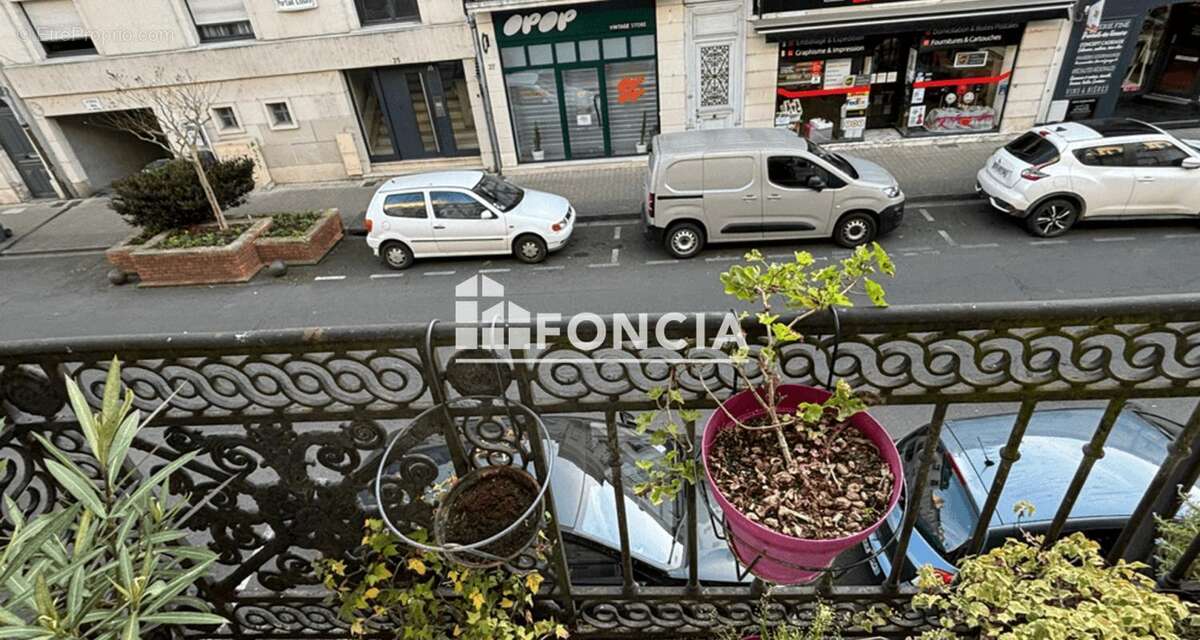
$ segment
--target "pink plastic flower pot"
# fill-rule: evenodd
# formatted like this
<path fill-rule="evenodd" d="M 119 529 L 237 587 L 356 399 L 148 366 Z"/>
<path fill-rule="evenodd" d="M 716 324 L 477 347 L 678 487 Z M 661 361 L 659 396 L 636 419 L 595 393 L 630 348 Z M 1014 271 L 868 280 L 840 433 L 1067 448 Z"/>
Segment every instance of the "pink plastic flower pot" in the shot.
<path fill-rule="evenodd" d="M 854 535 L 836 539 L 818 540 L 802 539 L 774 531 L 749 519 L 723 495 L 716 485 L 709 464 L 711 446 L 722 429 L 737 427 L 724 411 L 717 409 L 711 415 L 704 430 L 701 450 L 705 475 L 712 496 L 724 513 L 732 549 L 743 565 L 749 567 L 752 574 L 765 581 L 777 584 L 798 584 L 810 582 L 821 574 L 810 569 L 828 568 L 839 554 L 864 540 L 879 527 L 898 501 L 903 483 L 903 470 L 898 452 L 890 436 L 878 422 L 864 411 L 851 418 L 850 423 L 876 445 L 882 458 L 890 467 L 894 480 L 888 506 L 875 523 Z M 781 385 L 778 390 L 778 407 L 786 412 L 805 402 L 822 403 L 831 395 L 828 391 L 801 385 Z M 736 394 L 723 404 L 742 423 L 766 412 L 748 389 Z"/>

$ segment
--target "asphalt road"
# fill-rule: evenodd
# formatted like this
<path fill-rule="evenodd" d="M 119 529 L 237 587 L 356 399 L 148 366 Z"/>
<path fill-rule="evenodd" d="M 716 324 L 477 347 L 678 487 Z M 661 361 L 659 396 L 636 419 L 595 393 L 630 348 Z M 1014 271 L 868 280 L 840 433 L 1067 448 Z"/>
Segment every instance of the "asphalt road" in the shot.
<path fill-rule="evenodd" d="M 541 265 L 524 265 L 508 257 L 426 260 L 403 272 L 392 272 L 374 259 L 362 238 L 347 237 L 320 266 L 295 267 L 279 280 L 263 274 L 242 285 L 156 289 L 108 285 L 103 254 L 0 258 L 0 340 L 142 333 L 228 331 L 278 328 L 414 322 L 453 318 L 455 284 L 479 272 L 505 285 L 507 299 L 533 312 L 580 313 L 721 311 L 730 306 L 717 277 L 755 244 L 713 246 L 693 260 L 674 260 L 643 235 L 637 221 L 582 222 L 570 246 Z M 1095 223 L 1082 225 L 1059 240 L 1039 241 L 977 200 L 911 206 L 902 227 L 880 241 L 896 260 L 898 277 L 885 283 L 891 304 L 1041 300 L 1196 291 L 1200 227 L 1186 222 Z M 809 250 L 820 260 L 834 260 L 849 253 L 827 241 L 758 243 L 766 255 L 788 260 L 793 249 Z"/>

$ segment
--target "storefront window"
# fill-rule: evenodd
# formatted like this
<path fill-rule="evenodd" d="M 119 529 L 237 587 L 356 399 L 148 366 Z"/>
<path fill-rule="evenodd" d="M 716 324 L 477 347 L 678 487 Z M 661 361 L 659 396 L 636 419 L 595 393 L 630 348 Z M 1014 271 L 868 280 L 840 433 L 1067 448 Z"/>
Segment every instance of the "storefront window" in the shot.
<path fill-rule="evenodd" d="M 515 140 L 519 161 L 579 159 L 638 154 L 640 144 L 658 131 L 658 105 L 653 4 L 648 0 L 615 0 L 584 5 L 539 10 L 537 25 L 554 24 L 548 28 L 531 25 L 526 34 L 527 15 L 523 12 L 494 14 Z"/>
<path fill-rule="evenodd" d="M 535 138 L 540 139 L 540 149 L 548 160 L 560 160 L 566 157 L 559 110 L 559 98 L 555 70 L 550 68 L 506 73 L 505 79 L 519 156 L 522 161 L 533 160 L 533 152 L 536 148 Z"/>
<path fill-rule="evenodd" d="M 1170 7 L 1160 7 L 1151 11 L 1146 17 L 1138 39 L 1131 64 L 1122 84 L 1122 92 L 1135 93 L 1143 91 L 1148 85 L 1149 75 L 1158 56 L 1166 30 Z"/>
<path fill-rule="evenodd" d="M 793 128 L 815 142 L 861 139 L 868 129 L 895 128 L 908 135 L 994 130 L 998 127 L 1023 26 L 1014 24 L 965 25 L 919 33 L 872 36 L 825 36 L 781 42 L 777 84 L 775 126 Z"/>

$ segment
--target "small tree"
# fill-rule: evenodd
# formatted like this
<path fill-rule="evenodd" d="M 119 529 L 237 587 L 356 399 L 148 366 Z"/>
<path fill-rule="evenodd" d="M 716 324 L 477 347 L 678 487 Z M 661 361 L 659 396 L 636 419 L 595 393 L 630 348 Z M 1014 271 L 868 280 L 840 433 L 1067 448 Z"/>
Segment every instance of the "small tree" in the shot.
<path fill-rule="evenodd" d="M 148 78 L 140 75 L 128 76 L 110 71 L 105 72 L 116 86 L 116 102 L 123 110 L 106 112 L 100 118 L 107 126 L 126 132 L 145 142 L 158 146 L 177 158 L 188 160 L 196 173 L 218 226 L 223 230 L 228 227 L 220 202 L 213 189 L 199 154 L 204 128 L 212 119 L 211 108 L 217 96 L 216 85 L 196 82 L 186 71 L 168 77 L 164 69 L 158 68 Z"/>

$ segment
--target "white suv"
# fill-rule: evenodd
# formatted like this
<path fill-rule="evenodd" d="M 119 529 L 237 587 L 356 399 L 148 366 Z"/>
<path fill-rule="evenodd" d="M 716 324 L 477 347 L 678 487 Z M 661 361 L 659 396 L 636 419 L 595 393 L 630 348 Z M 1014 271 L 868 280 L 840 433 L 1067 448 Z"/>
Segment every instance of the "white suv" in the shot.
<path fill-rule="evenodd" d="M 407 269 L 417 257 L 511 254 L 525 263 L 542 262 L 548 254 L 565 246 L 572 233 L 576 215 L 567 199 L 557 195 L 521 188 L 497 176 L 479 171 L 449 171 L 392 178 L 379 187 L 366 212 L 367 245 L 392 269 Z"/>
<path fill-rule="evenodd" d="M 1036 127 L 993 154 L 978 173 L 976 190 L 989 199 L 994 208 L 1025 221 L 1026 230 L 1037 237 L 1061 236 L 1079 219 L 1200 216 L 1200 142 L 1182 140 L 1152 125 L 1124 118 L 1063 123 Z"/>

